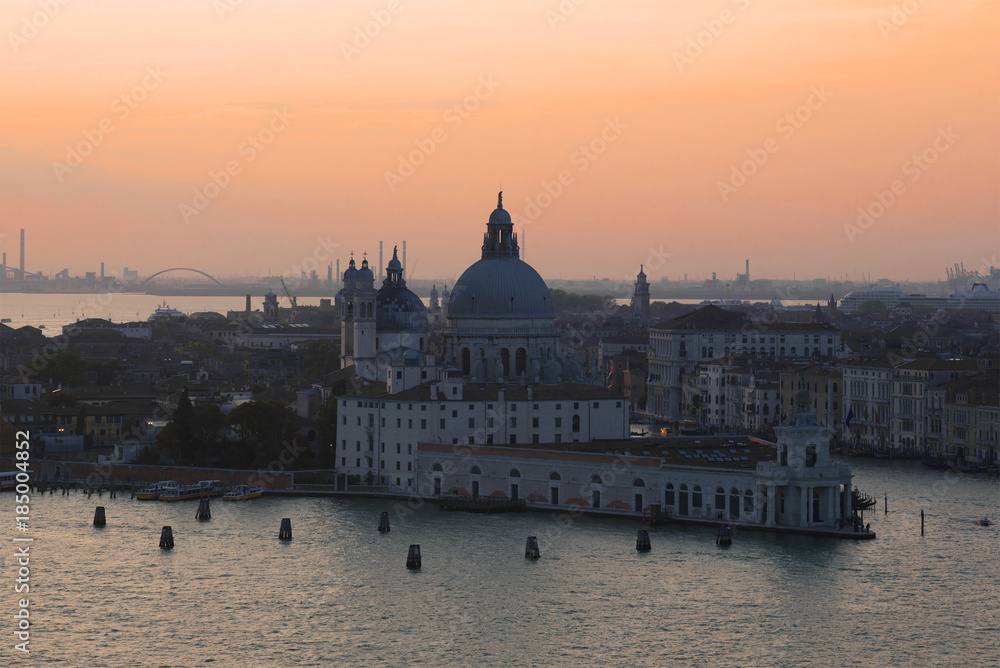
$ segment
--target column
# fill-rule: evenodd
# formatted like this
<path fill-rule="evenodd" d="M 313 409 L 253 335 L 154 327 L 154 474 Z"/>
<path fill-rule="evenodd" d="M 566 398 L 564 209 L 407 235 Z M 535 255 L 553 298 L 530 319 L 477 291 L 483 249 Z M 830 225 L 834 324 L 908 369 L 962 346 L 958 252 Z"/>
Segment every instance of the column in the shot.
<path fill-rule="evenodd" d="M 775 486 L 772 482 L 766 485 L 767 505 L 767 509 L 765 522 L 767 526 L 775 526 L 776 507 L 776 491 Z"/>
<path fill-rule="evenodd" d="M 799 485 L 800 497 L 800 527 L 806 527 L 808 522 L 809 490 L 807 486 Z"/>
<path fill-rule="evenodd" d="M 831 486 L 827 488 L 828 493 L 827 495 L 829 500 L 827 514 L 827 524 L 832 526 L 835 525 L 837 517 L 837 509 L 836 486 Z"/>

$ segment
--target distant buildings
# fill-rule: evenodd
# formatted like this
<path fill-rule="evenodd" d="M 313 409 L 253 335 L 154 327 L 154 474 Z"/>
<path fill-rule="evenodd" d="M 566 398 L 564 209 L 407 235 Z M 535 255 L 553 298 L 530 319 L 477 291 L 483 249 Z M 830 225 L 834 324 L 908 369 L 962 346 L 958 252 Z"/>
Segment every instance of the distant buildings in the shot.
<path fill-rule="evenodd" d="M 684 375 L 693 371 L 698 364 L 733 355 L 750 356 L 757 359 L 815 360 L 831 359 L 842 354 L 840 331 L 826 323 L 769 323 L 756 321 L 743 314 L 710 305 L 650 328 L 650 352 L 647 412 L 655 417 L 671 420 L 683 419 L 681 406 Z"/>

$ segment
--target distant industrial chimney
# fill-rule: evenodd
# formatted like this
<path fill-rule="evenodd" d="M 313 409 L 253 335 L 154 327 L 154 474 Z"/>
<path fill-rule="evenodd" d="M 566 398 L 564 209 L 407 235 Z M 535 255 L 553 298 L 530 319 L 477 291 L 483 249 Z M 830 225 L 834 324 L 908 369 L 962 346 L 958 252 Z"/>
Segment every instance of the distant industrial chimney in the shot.
<path fill-rule="evenodd" d="M 101 269 L 100 276 L 102 283 L 105 277 L 105 263 L 101 261 Z"/>
<path fill-rule="evenodd" d="M 25 274 L 25 231 L 22 227 L 20 230 L 20 265 L 19 269 L 20 279 L 24 280 Z"/>
<path fill-rule="evenodd" d="M 246 296 L 245 311 L 248 316 L 252 310 L 252 294 L 247 294 Z"/>
<path fill-rule="evenodd" d="M 746 259 L 746 271 L 745 269 L 747 285 L 748 283 L 749 285 L 749 259 Z"/>

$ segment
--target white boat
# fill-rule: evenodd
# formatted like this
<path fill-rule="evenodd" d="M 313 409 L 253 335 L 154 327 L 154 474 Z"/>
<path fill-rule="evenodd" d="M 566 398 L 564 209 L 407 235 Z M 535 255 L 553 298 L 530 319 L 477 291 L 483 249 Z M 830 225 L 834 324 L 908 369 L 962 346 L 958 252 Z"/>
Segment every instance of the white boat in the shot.
<path fill-rule="evenodd" d="M 172 308 L 164 301 L 147 319 L 147 321 L 152 322 L 182 318 L 187 318 L 186 314 L 181 311 Z"/>
<path fill-rule="evenodd" d="M 151 487 L 140 489 L 136 494 L 136 500 L 157 500 L 161 494 L 180 489 L 180 485 L 175 481 L 160 481 Z"/>
<path fill-rule="evenodd" d="M 263 491 L 262 488 L 255 487 L 251 487 L 247 485 L 238 485 L 228 492 L 223 497 L 223 501 L 242 501 L 260 497 Z"/>

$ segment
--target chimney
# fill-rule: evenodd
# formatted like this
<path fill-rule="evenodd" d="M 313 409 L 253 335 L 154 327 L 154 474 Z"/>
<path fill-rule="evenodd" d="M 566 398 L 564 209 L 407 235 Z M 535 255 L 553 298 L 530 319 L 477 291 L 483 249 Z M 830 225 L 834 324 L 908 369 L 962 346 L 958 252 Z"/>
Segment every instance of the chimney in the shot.
<path fill-rule="evenodd" d="M 105 263 L 101 261 L 101 270 L 100 277 L 102 281 L 102 283 L 105 277 Z"/>
<path fill-rule="evenodd" d="M 252 310 L 252 298 L 251 294 L 247 294 L 246 297 L 245 310 L 248 315 Z"/>
<path fill-rule="evenodd" d="M 20 230 L 20 277 L 23 281 L 25 274 L 25 231 L 22 227 Z"/>
<path fill-rule="evenodd" d="M 527 395 L 528 401 L 532 401 L 533 399 L 533 389 L 531 385 L 527 385 Z"/>

